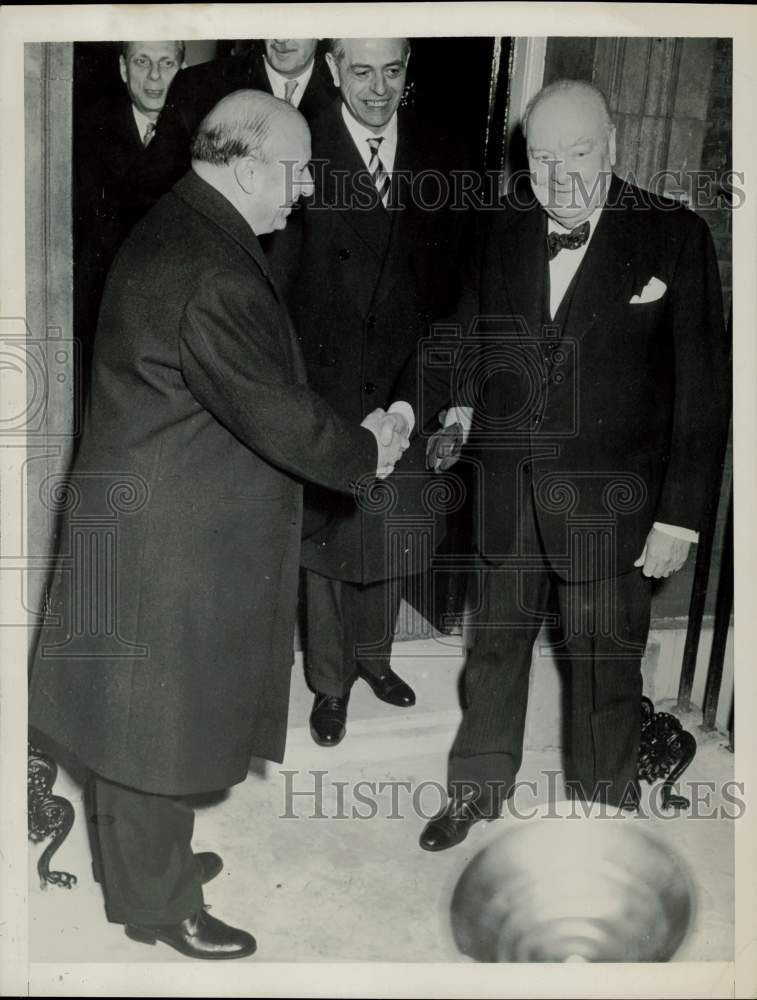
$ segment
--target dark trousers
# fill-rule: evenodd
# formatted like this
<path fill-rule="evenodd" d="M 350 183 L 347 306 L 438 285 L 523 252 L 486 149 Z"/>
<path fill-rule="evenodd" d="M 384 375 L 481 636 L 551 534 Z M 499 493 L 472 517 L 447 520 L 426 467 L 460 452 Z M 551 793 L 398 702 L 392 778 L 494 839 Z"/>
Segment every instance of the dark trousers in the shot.
<path fill-rule="evenodd" d="M 450 791 L 466 791 L 466 786 L 494 793 L 498 802 L 512 789 L 522 759 L 530 670 L 535 639 L 548 615 L 555 610 L 556 657 L 569 665 L 570 684 L 569 757 L 568 777 L 578 795 L 614 803 L 627 801 L 629 783 L 635 783 L 641 720 L 641 662 L 649 631 L 651 583 L 639 570 L 613 578 L 585 583 L 565 583 L 550 569 L 534 523 L 525 525 L 519 565 L 507 563 L 483 569 L 482 598 L 472 623 L 473 641 L 464 670 L 463 717 L 450 754 L 448 773 Z"/>
<path fill-rule="evenodd" d="M 364 585 L 334 580 L 310 571 L 304 571 L 307 624 L 306 657 L 306 675 L 311 688 L 324 694 L 342 697 L 346 695 L 360 672 L 380 676 L 389 666 L 393 637 L 401 600 L 402 580 L 392 580 Z"/>
<path fill-rule="evenodd" d="M 201 909 L 203 898 L 200 875 L 191 847 L 195 810 L 181 799 L 147 793 L 115 784 L 93 773 L 85 790 L 85 803 L 95 879 L 102 883 L 108 919 L 112 922 L 141 925 L 176 924 Z"/>

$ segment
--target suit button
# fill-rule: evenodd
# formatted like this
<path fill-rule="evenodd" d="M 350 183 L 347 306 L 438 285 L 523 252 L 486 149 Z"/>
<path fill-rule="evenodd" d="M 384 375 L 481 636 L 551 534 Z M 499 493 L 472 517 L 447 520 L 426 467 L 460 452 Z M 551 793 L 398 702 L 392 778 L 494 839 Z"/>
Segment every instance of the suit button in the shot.
<path fill-rule="evenodd" d="M 366 322 L 367 328 L 371 329 L 375 328 L 376 324 L 376 316 L 372 314 L 367 317 Z"/>
<path fill-rule="evenodd" d="M 341 248 L 338 252 L 338 258 L 343 261 L 345 261 L 349 259 L 351 255 L 349 249 Z"/>
<path fill-rule="evenodd" d="M 376 386 L 373 382 L 367 381 L 363 385 L 363 392 L 366 394 L 373 394 L 376 390 Z"/>

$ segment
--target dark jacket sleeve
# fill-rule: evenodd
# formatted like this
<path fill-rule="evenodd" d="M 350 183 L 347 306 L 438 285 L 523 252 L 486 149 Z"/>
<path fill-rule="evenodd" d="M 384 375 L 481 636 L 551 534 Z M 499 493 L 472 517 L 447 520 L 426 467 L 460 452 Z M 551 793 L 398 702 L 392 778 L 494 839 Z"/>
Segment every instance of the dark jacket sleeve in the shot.
<path fill-rule="evenodd" d="M 427 337 L 421 342 L 398 379 L 396 397 L 411 402 L 416 416 L 416 429 L 436 424 L 435 417 L 441 409 L 451 405 L 473 406 L 471 378 L 475 378 L 476 361 L 479 351 L 475 336 L 475 320 L 479 313 L 480 270 L 486 236 L 483 220 L 469 211 L 450 278 L 455 286 L 454 307 L 448 315 L 434 318 L 430 324 Z"/>
<path fill-rule="evenodd" d="M 674 364 L 674 404 L 667 469 L 655 516 L 656 521 L 698 530 L 722 466 L 729 419 L 731 386 L 729 352 L 724 324 L 720 280 L 713 242 L 706 223 L 689 210 L 681 215 L 688 228 L 682 235 L 680 249 L 669 289 L 667 309 Z"/>
<path fill-rule="evenodd" d="M 189 390 L 209 412 L 260 457 L 290 474 L 350 494 L 358 483 L 376 474 L 377 446 L 372 432 L 341 420 L 321 397 L 292 377 L 292 364 L 280 323 L 270 315 L 278 307 L 272 295 L 256 286 L 250 275 L 227 271 L 206 273 L 187 305 L 181 322 L 180 351 L 182 372 Z"/>

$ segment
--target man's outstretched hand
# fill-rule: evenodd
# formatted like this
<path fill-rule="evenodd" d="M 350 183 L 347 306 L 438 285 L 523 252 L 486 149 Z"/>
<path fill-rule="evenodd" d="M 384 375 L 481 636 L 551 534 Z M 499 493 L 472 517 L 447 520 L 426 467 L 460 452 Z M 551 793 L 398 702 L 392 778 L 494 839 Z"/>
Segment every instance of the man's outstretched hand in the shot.
<path fill-rule="evenodd" d="M 407 421 L 402 414 L 396 412 L 388 413 L 382 409 L 376 409 L 365 418 L 361 425 L 371 431 L 376 439 L 378 448 L 378 458 L 376 476 L 381 479 L 386 478 L 394 469 L 395 465 L 409 445 L 409 429 Z"/>

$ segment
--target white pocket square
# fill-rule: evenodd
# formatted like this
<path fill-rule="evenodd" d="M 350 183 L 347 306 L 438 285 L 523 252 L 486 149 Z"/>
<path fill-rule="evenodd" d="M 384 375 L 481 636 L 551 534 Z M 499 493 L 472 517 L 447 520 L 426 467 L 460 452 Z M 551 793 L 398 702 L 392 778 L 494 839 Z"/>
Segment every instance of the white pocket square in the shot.
<path fill-rule="evenodd" d="M 665 294 L 667 287 L 665 283 L 656 277 L 652 277 L 644 287 L 639 294 L 634 294 L 629 301 L 629 304 L 644 304 L 653 302 L 658 300 Z"/>

